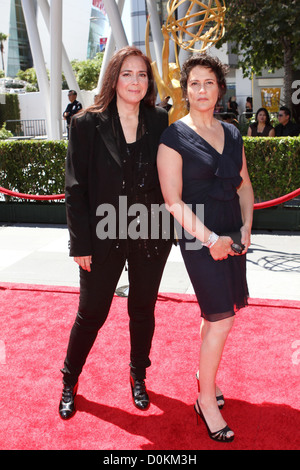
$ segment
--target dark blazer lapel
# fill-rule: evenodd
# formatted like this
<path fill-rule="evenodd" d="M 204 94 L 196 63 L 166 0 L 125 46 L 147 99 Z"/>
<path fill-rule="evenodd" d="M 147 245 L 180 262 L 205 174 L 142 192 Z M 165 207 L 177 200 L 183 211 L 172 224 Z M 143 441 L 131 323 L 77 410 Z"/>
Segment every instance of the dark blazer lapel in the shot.
<path fill-rule="evenodd" d="M 117 145 L 116 141 L 111 124 L 109 114 L 107 110 L 98 115 L 99 119 L 99 123 L 96 128 L 100 135 L 108 150 L 112 157 L 121 168 L 122 165 Z"/>

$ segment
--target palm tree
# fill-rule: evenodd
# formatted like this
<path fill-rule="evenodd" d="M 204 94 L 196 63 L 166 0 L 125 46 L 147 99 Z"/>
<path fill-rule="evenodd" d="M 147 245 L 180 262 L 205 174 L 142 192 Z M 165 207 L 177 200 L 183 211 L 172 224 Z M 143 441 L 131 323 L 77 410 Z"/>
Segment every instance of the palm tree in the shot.
<path fill-rule="evenodd" d="M 4 68 L 4 43 L 6 40 L 8 36 L 6 34 L 2 33 L 0 33 L 0 47 L 2 63 L 2 67 L 3 71 L 5 71 Z"/>

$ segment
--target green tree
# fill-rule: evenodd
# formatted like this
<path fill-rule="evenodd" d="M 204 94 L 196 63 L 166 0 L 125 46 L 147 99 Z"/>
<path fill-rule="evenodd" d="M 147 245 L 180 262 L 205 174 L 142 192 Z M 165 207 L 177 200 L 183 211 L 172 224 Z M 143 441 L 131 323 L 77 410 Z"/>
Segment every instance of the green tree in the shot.
<path fill-rule="evenodd" d="M 240 58 L 239 66 L 243 69 L 244 76 L 250 76 L 254 73 L 259 75 L 264 68 L 273 72 L 277 69 L 284 68 L 284 99 L 287 106 L 292 108 L 291 96 L 292 92 L 293 71 L 300 65 L 300 36 L 299 32 L 300 16 L 300 2 L 296 0 L 226 0 L 225 29 L 225 36 L 216 44 L 217 49 L 225 42 L 231 41 L 234 45 L 231 52 L 239 54 Z"/>
<path fill-rule="evenodd" d="M 6 129 L 6 123 L 3 123 L 2 128 L 0 128 L 0 140 L 4 140 L 9 138 L 12 137 L 13 137 L 13 133 L 10 131 Z"/>
<path fill-rule="evenodd" d="M 84 61 L 73 60 L 71 63 L 78 85 L 81 90 L 91 90 L 97 87 L 101 67 L 103 59 L 103 53 L 97 53 L 93 59 L 89 59 Z M 25 81 L 29 84 L 26 88 L 26 91 L 39 91 L 36 71 L 34 68 L 30 68 L 24 71 L 18 70 L 17 77 L 21 80 Z M 68 87 L 64 74 L 62 74 L 62 89 L 68 89 Z M 49 79 L 50 77 L 49 71 L 47 71 Z"/>
<path fill-rule="evenodd" d="M 24 81 L 31 85 L 31 87 L 26 87 L 26 91 L 37 91 L 39 90 L 36 72 L 35 68 L 31 68 L 24 70 L 20 70 L 17 72 L 17 76 L 19 79 Z"/>
<path fill-rule="evenodd" d="M 74 71 L 77 82 L 81 90 L 91 90 L 97 87 L 101 67 L 103 58 L 103 53 L 97 53 L 93 59 L 90 59 L 83 61 L 72 60 L 71 64 Z"/>
<path fill-rule="evenodd" d="M 4 62 L 4 43 L 6 40 L 8 36 L 6 34 L 2 33 L 0 33 L 0 48 L 2 63 L 2 67 L 3 71 L 5 71 Z"/>

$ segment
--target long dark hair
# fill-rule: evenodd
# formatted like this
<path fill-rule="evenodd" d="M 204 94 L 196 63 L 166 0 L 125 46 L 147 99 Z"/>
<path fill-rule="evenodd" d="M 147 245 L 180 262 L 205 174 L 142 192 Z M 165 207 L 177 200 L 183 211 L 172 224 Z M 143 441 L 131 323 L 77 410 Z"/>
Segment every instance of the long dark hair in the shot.
<path fill-rule="evenodd" d="M 152 71 L 150 60 L 148 58 L 142 51 L 135 47 L 131 46 L 126 46 L 115 53 L 109 62 L 103 78 L 103 84 L 100 93 L 95 97 L 94 104 L 87 108 L 84 112 L 91 112 L 95 113 L 99 112 L 103 112 L 114 98 L 116 94 L 116 88 L 121 68 L 125 59 L 131 56 L 137 56 L 142 58 L 146 64 L 148 80 L 148 87 L 147 92 L 143 100 L 147 106 L 155 106 L 156 94 L 154 83 L 154 77 Z"/>
<path fill-rule="evenodd" d="M 266 116 L 266 125 L 270 125 L 270 118 L 269 113 L 267 109 L 263 107 L 262 107 L 258 109 L 255 116 L 255 122 L 256 126 L 258 124 L 258 120 L 257 119 L 258 115 L 262 110 L 265 114 Z"/>

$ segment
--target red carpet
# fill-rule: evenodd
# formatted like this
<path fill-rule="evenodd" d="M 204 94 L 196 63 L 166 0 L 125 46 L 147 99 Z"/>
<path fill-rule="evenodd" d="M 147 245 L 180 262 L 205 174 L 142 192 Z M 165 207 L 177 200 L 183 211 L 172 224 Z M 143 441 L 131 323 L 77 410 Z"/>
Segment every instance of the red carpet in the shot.
<path fill-rule="evenodd" d="M 152 405 L 146 413 L 133 408 L 129 383 L 129 342 L 126 298 L 115 298 L 109 318 L 101 332 L 89 357 L 80 381 L 77 401 L 79 410 L 71 421 L 63 422 L 57 413 L 61 390 L 61 373 L 69 332 L 74 319 L 78 300 L 78 289 L 41 286 L 16 285 L 1 283 L 0 288 L 0 366 L 1 376 L 0 399 L 0 449 L 5 450 L 157 450 L 191 450 L 234 449 L 245 450 L 282 449 L 286 450 L 299 449 L 300 410 L 299 391 L 300 349 L 300 302 L 251 299 L 250 306 L 239 313 L 224 352 L 218 380 L 226 399 L 223 415 L 235 432 L 236 438 L 232 444 L 219 444 L 209 439 L 204 425 L 197 426 L 193 406 L 196 396 L 195 373 L 197 369 L 198 349 L 199 311 L 193 295 L 160 294 L 157 306 L 156 329 L 151 358 L 153 364 L 148 371 L 147 384 Z"/>

